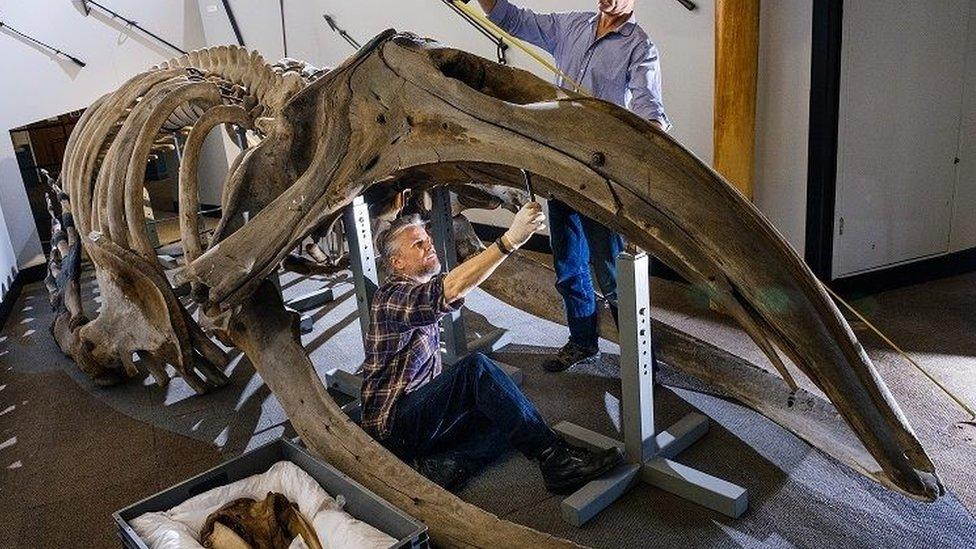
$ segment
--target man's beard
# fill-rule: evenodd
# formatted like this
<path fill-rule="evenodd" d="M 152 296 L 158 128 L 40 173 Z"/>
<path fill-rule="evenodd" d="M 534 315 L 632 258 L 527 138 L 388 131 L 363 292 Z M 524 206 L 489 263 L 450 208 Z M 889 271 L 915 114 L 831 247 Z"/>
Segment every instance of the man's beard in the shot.
<path fill-rule="evenodd" d="M 439 260 L 435 259 L 432 263 L 428 264 L 426 268 L 422 269 L 422 273 L 418 273 L 418 278 L 424 278 L 433 277 L 441 271 L 441 266 Z"/>

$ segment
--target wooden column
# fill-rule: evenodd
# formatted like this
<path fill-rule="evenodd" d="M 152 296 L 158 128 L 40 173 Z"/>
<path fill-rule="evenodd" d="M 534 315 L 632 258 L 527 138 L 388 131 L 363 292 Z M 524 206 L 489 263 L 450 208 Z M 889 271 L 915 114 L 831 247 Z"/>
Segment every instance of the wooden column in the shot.
<path fill-rule="evenodd" d="M 755 130 L 756 98 L 758 63 L 760 0 L 717 0 L 715 11 L 715 79 L 713 127 L 714 131 L 714 168 L 741 191 L 750 200 L 753 196 L 753 174 Z"/>

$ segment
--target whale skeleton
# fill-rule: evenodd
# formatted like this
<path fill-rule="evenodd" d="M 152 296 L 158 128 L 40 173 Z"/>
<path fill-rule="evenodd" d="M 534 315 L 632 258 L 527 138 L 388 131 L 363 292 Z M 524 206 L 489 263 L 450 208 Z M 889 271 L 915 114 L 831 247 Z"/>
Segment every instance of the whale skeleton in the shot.
<path fill-rule="evenodd" d="M 863 448 L 828 441 L 814 420 L 783 421 L 807 413 L 802 405 L 767 414 L 827 453 L 890 488 L 920 500 L 933 501 L 944 492 L 932 463 L 851 329 L 809 269 L 769 222 L 735 189 L 670 136 L 619 106 L 560 89 L 528 73 L 406 33 L 382 32 L 339 67 L 323 71 L 292 60 L 273 65 L 241 48 L 220 46 L 192 52 L 137 75 L 87 109 L 69 139 L 60 177 L 63 193 L 49 202 L 56 231 L 48 284 L 56 317 L 51 329 L 61 349 L 98 383 L 111 383 L 137 373 L 133 352 L 163 384 L 167 362 L 200 394 L 224 384 L 227 355 L 203 330 L 242 350 L 277 398 L 306 445 L 374 492 L 428 524 L 434 542 L 447 546 L 565 546 L 567 541 L 501 519 L 440 489 L 393 456 L 348 419 L 328 394 L 298 339 L 297 322 L 268 278 L 287 255 L 318 227 L 327 227 L 355 197 L 370 190 L 427 192 L 436 185 L 523 188 L 523 170 L 532 175 L 535 193 L 561 201 L 616 231 L 682 275 L 741 325 L 795 389 L 780 352 L 828 398 Z M 146 160 L 157 134 L 189 129 L 180 171 L 179 200 L 183 263 L 169 269 L 160 263 L 147 235 L 143 210 L 143 182 Z M 197 170 L 203 138 L 220 124 L 247 129 L 249 145 L 235 160 L 224 183 L 221 219 L 209 240 L 200 237 Z M 92 262 L 103 301 L 101 313 L 90 320 L 82 310 L 78 282 L 81 248 Z M 188 286 L 201 311 L 199 321 L 190 315 L 174 289 Z M 697 365 L 715 382 L 732 375 Z"/>

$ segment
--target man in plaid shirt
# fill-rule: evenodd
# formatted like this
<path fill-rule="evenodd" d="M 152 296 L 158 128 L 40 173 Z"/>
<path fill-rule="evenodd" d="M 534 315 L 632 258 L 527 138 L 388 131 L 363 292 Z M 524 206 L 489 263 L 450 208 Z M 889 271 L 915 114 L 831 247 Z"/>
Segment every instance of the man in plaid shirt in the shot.
<path fill-rule="evenodd" d="M 378 252 L 388 276 L 373 296 L 362 387 L 362 427 L 401 459 L 438 484 L 453 491 L 460 490 L 471 475 L 512 447 L 538 462 L 547 488 L 553 492 L 568 493 L 615 467 L 623 458 L 616 448 L 598 452 L 571 446 L 548 427 L 535 407 L 494 362 L 481 353 L 473 353 L 443 372 L 439 350 L 439 320 L 447 313 L 460 308 L 466 295 L 486 279 L 510 253 L 524 244 L 532 234 L 543 227 L 544 217 L 539 204 L 532 202 L 518 212 L 509 231 L 485 250 L 444 275 L 431 239 L 418 216 L 401 217 L 377 239 Z"/>

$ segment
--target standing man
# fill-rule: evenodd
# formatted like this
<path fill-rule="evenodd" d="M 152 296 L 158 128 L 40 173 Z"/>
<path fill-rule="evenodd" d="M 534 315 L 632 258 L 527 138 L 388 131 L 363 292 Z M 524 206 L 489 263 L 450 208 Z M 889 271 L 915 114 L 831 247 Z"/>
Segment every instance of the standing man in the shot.
<path fill-rule="evenodd" d="M 490 20 L 513 35 L 544 49 L 554 57 L 557 67 L 582 87 L 584 92 L 625 107 L 666 131 L 672 127 L 661 102 L 661 76 L 657 49 L 637 22 L 633 12 L 635 0 L 598 0 L 598 12 L 574 12 L 542 14 L 514 6 L 507 0 L 478 0 Z M 616 256 L 625 248 L 622 237 L 560 202 L 549 200 L 549 219 L 557 289 L 563 298 L 570 332 L 569 342 L 543 364 L 547 371 L 557 372 L 598 357 L 598 311 L 590 270 L 592 264 L 600 288 L 616 320 L 617 303 Z M 555 84 L 565 87 L 574 87 L 559 75 Z"/>

